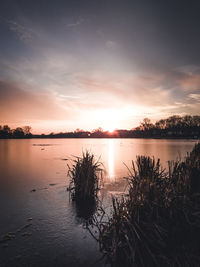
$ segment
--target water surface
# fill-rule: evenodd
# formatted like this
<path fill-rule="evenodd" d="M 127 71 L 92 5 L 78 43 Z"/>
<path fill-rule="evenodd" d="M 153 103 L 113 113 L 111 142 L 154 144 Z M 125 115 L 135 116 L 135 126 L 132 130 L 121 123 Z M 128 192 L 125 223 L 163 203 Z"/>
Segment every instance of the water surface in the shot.
<path fill-rule="evenodd" d="M 80 156 L 86 149 L 94 153 L 104 165 L 106 170 L 104 188 L 99 196 L 106 204 L 111 194 L 117 194 L 123 192 L 125 185 L 125 181 L 123 177 L 127 176 L 127 169 L 125 165 L 130 166 L 131 160 L 135 160 L 136 155 L 145 155 L 154 156 L 161 159 L 163 166 L 167 166 L 167 161 L 185 156 L 186 152 L 190 152 L 196 141 L 191 140 L 164 140 L 142 139 L 28 139 L 24 140 L 0 140 L 0 240 L 2 241 L 7 233 L 10 240 L 0 243 L 0 266 L 102 266 L 104 263 L 98 261 L 102 256 L 98 251 L 98 245 L 88 232 L 83 228 L 81 214 L 81 207 L 78 211 L 74 203 L 69 201 L 69 194 L 66 190 L 70 180 L 67 176 L 67 167 L 68 159 L 74 156 Z"/>

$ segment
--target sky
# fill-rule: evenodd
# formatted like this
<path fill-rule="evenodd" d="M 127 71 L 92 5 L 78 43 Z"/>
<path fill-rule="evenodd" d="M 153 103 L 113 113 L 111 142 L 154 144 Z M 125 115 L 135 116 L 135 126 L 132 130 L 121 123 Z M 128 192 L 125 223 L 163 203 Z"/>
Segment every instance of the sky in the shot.
<path fill-rule="evenodd" d="M 13 128 L 19 126 L 30 125 L 34 133 L 64 132 L 79 129 L 90 130 L 101 127 L 105 130 L 134 128 L 146 117 L 154 121 L 173 115 L 199 115 L 200 111 L 200 5 L 200 1 L 154 0 L 40 0 L 1 0 L 0 21 L 0 124 L 8 124 Z"/>

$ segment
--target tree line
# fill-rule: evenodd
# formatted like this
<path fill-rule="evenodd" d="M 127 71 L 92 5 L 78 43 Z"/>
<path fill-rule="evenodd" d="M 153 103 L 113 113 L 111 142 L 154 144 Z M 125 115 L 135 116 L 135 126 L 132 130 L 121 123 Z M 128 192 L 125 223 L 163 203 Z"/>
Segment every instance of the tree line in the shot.
<path fill-rule="evenodd" d="M 174 115 L 162 120 L 157 121 L 153 124 L 150 120 L 149 118 L 145 118 L 140 124 L 140 126 L 133 129 L 135 133 L 140 133 L 143 137 L 147 136 L 158 137 L 174 137 L 195 138 L 199 138 L 200 136 L 200 116 L 196 115 L 192 116 L 191 115 L 187 115 L 183 116 Z"/>
<path fill-rule="evenodd" d="M 200 116 L 198 115 L 190 116 L 192 115 L 188 115 L 182 116 L 174 115 L 164 119 L 160 119 L 153 124 L 149 118 L 144 118 L 138 127 L 134 128 L 130 130 L 121 129 L 117 129 L 111 133 L 109 131 L 105 131 L 100 127 L 91 131 L 86 131 L 81 129 L 77 129 L 71 132 L 65 132 L 55 133 L 36 135 L 31 134 L 31 126 L 18 127 L 11 130 L 8 125 L 0 126 L 0 138 L 200 138 Z"/>
<path fill-rule="evenodd" d="M 200 116 L 197 115 L 193 116 L 188 115 L 184 116 L 172 115 L 174 116 L 171 116 L 166 119 L 162 119 L 156 122 L 155 124 L 151 123 L 150 119 L 146 118 L 143 121 L 140 125 L 139 128 L 140 130 L 159 129 L 184 129 L 200 127 Z"/>
<path fill-rule="evenodd" d="M 14 129 L 12 129 L 7 125 L 3 125 L 5 126 L 0 125 L 0 138 L 28 138 L 32 137 L 31 131 L 31 127 L 30 126 L 18 127 Z"/>

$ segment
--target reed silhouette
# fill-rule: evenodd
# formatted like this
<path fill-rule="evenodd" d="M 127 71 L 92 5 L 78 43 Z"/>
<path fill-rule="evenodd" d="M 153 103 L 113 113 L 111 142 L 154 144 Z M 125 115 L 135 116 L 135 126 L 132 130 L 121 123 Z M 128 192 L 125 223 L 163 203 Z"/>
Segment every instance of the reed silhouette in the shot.
<path fill-rule="evenodd" d="M 68 163 L 68 176 L 71 178 L 70 183 L 68 189 L 70 191 L 72 199 L 78 201 L 90 201 L 96 199 L 100 184 L 100 180 L 102 179 L 103 166 L 101 162 L 99 160 L 95 160 L 95 156 L 91 153 L 88 151 L 85 152 L 83 152 L 82 157 L 76 157 L 74 158 L 76 159 L 72 160 L 72 165 L 71 167 Z"/>
<path fill-rule="evenodd" d="M 144 156 L 138 156 L 136 162 L 132 162 L 131 168 L 128 168 L 129 174 L 127 178 L 128 184 L 128 194 L 120 198 L 113 197 L 112 202 L 112 213 L 106 216 L 105 210 L 101 207 L 98 212 L 102 216 L 96 215 L 93 216 L 93 225 L 98 233 L 98 237 L 94 237 L 99 241 L 100 249 L 106 257 L 111 266 L 200 266 L 200 250 L 199 246 L 200 238 L 200 155 L 200 144 L 199 142 L 183 161 L 170 161 L 166 170 L 161 167 L 159 160 Z"/>

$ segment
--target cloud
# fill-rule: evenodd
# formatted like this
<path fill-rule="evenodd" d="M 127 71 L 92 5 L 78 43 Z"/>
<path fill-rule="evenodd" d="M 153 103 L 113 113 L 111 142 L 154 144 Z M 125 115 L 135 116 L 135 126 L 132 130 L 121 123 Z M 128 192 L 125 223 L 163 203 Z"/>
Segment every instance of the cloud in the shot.
<path fill-rule="evenodd" d="M 5 122 L 10 123 L 8 122 L 24 121 L 31 122 L 35 120 L 51 120 L 55 119 L 57 120 L 61 120 L 69 118 L 70 114 L 71 114 L 69 110 L 64 109 L 60 107 L 53 95 L 42 93 L 35 93 L 32 91 L 25 90 L 22 85 L 20 86 L 6 81 L 0 80 L 0 109 L 1 119 Z"/>
<path fill-rule="evenodd" d="M 61 123 L 66 122 L 66 126 L 65 130 L 72 130 L 78 127 L 89 129 L 103 125 L 103 119 L 98 121 L 92 114 L 104 114 L 106 110 L 121 111 L 123 115 L 119 122 L 119 127 L 129 127 L 130 123 L 136 119 L 141 120 L 147 116 L 154 120 L 174 114 L 194 114 L 199 112 L 199 92 L 194 84 L 198 85 L 198 70 L 183 70 L 179 69 L 173 70 L 166 69 L 154 70 L 127 71 L 121 69 L 117 71 L 101 69 L 96 66 L 92 71 L 91 69 L 79 64 L 80 60 L 73 56 L 62 52 L 47 50 L 44 54 L 40 56 L 19 60 L 15 63 L 6 61 L 1 61 L 1 69 L 8 73 L 0 81 L 0 110 L 1 118 L 6 122 L 27 121 L 27 124 L 35 125 L 35 120 L 40 120 L 42 125 L 47 122 L 54 121 L 53 125 L 57 121 Z M 187 84 L 187 90 L 182 86 Z M 132 127 L 137 126 L 137 124 L 131 124 Z M 50 129 L 55 130 L 54 126 Z M 59 129 L 63 129 L 60 125 Z"/>
<path fill-rule="evenodd" d="M 31 44 L 35 38 L 36 37 L 36 33 L 31 29 L 24 26 L 15 21 L 9 20 L 5 21 L 8 23 L 9 27 L 9 29 L 15 33 L 16 33 L 16 34 L 20 40 L 24 42 L 24 43 Z"/>
<path fill-rule="evenodd" d="M 170 93 L 168 90 L 164 90 L 160 85 L 160 79 L 161 78 L 135 74 L 131 72 L 125 73 L 116 73 L 94 72 L 95 71 L 87 73 L 76 73 L 75 77 L 78 87 L 82 89 L 82 91 L 86 93 L 90 96 L 92 95 L 95 99 L 102 100 L 104 104 L 108 102 L 113 99 L 112 105 L 118 104 L 121 105 L 121 103 L 125 102 L 131 105 L 136 104 L 145 105 L 149 106 L 160 105 L 162 101 L 167 104 L 169 100 Z"/>
<path fill-rule="evenodd" d="M 72 23 L 69 23 L 65 26 L 69 28 L 78 26 L 84 23 L 86 20 L 82 18 L 79 18 L 76 22 Z"/>
<path fill-rule="evenodd" d="M 193 99 L 191 100 L 197 100 L 195 101 L 200 102 L 200 94 L 189 94 L 189 98 Z"/>
<path fill-rule="evenodd" d="M 126 105 L 134 107 L 138 110 L 142 110 L 158 118 L 158 116 L 163 117 L 174 114 L 180 114 L 191 113 L 193 114 L 198 113 L 199 105 L 197 101 L 200 97 L 191 85 L 191 93 L 188 99 L 188 91 L 185 92 L 181 85 L 180 81 L 182 82 L 186 79 L 187 74 L 178 71 L 174 71 L 150 73 L 141 73 L 127 72 L 113 73 L 98 71 L 91 71 L 89 72 L 76 73 L 74 77 L 77 87 L 81 89 L 83 94 L 87 96 L 88 101 L 94 104 L 107 108 L 111 107 L 116 108 L 120 108 Z"/>
<path fill-rule="evenodd" d="M 69 99 L 67 98 L 72 99 L 79 99 L 80 97 L 79 96 L 67 95 L 60 94 L 57 96 L 61 99 L 67 99 L 65 98 Z"/>
<path fill-rule="evenodd" d="M 188 91 L 195 91 L 200 89 L 200 74 L 197 74 L 185 73 L 185 76 L 181 79 L 177 81 L 182 89 Z"/>
<path fill-rule="evenodd" d="M 106 47 L 110 48 L 111 49 L 115 49 L 119 46 L 118 45 L 116 42 L 109 40 L 107 41 L 106 42 Z"/>
<path fill-rule="evenodd" d="M 179 90 L 183 92 L 187 92 L 196 91 L 200 89 L 200 70 L 199 66 L 195 66 L 191 65 L 193 66 L 182 66 L 178 68 L 174 69 L 162 69 L 159 71 L 159 75 L 162 75 L 162 79 L 163 85 L 167 85 L 169 87 L 175 87 Z"/>
<path fill-rule="evenodd" d="M 4 80 L 8 80 L 17 82 L 19 84 L 24 83 L 37 90 L 45 91 L 46 90 L 51 91 L 55 91 L 68 95 L 73 95 L 68 91 L 70 86 L 69 81 L 73 69 L 77 62 L 73 56 L 66 54 L 53 53 L 47 50 L 44 54 L 39 54 L 32 57 L 23 57 L 15 62 L 10 62 L 7 60 L 0 60 L 0 71 L 2 74 L 2 79 L 4 76 Z"/>

